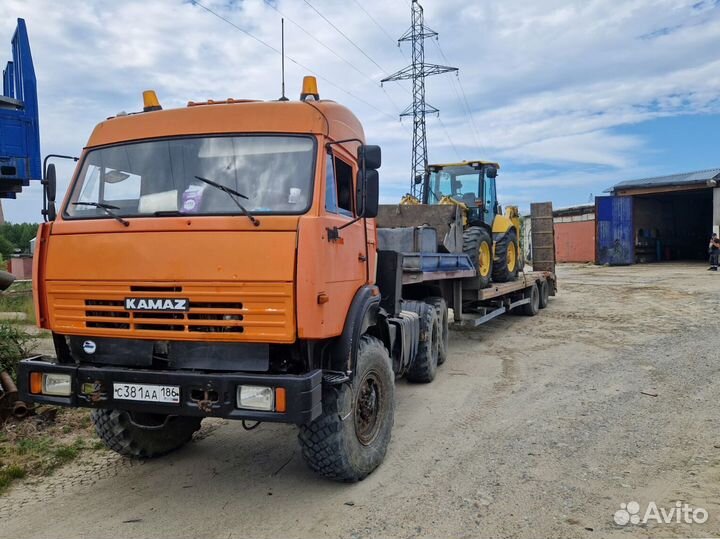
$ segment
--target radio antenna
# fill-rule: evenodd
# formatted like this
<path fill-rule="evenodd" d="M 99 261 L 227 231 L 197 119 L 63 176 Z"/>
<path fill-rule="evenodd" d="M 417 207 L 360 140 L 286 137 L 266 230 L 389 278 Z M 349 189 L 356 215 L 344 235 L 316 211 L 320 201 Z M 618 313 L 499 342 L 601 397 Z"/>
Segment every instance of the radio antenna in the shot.
<path fill-rule="evenodd" d="M 284 18 L 281 18 L 281 82 L 281 96 L 279 101 L 289 101 L 285 94 L 285 60 L 284 37 Z"/>

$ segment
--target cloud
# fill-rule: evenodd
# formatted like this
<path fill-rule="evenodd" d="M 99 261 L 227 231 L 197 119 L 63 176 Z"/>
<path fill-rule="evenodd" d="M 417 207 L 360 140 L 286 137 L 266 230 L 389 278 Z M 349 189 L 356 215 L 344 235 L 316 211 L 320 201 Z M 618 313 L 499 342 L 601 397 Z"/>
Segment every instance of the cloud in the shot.
<path fill-rule="evenodd" d="M 662 117 L 719 113 L 720 62 L 717 58 L 717 37 L 720 33 L 720 8 L 717 1 L 677 0 L 488 0 L 481 2 L 424 0 L 426 24 L 440 33 L 440 41 L 426 40 L 426 61 L 460 66 L 460 78 L 445 74 L 427 80 L 427 100 L 441 110 L 441 119 L 427 119 L 430 160 L 437 162 L 477 158 L 502 159 L 504 181 L 523 180 L 517 190 L 500 191 L 509 198 L 547 197 L 540 177 L 526 177 L 525 168 L 550 169 L 574 182 L 578 193 L 640 173 L 663 173 L 642 160 L 652 150 L 645 139 L 618 133 L 618 128 Z M 27 20 L 40 88 L 42 152 L 78 154 L 97 122 L 122 110 L 139 110 L 142 90 L 155 87 L 165 107 L 185 106 L 186 101 L 225 97 L 275 99 L 280 95 L 280 56 L 260 41 L 279 49 L 280 12 L 286 17 L 287 94 L 294 99 L 308 67 L 320 77 L 320 95 L 347 104 L 363 121 L 368 139 L 383 146 L 383 199 L 395 200 L 409 189 L 411 121 L 399 122 L 396 115 L 412 101 L 409 82 L 381 85 L 377 81 L 409 63 L 409 49 L 393 42 L 409 27 L 408 3 L 365 0 L 361 4 L 383 27 L 379 28 L 354 2 L 310 1 L 345 37 L 303 3 L 295 0 L 203 0 L 203 4 L 256 37 L 257 41 L 187 0 L 80 1 L 4 0 L 0 5 L 0 52 L 9 55 L 9 40 L 18 16 Z M 6 217 L 13 220 L 38 220 L 40 203 L 37 186 L 4 205 Z M 64 165 L 60 176 L 69 177 L 71 169 Z"/>

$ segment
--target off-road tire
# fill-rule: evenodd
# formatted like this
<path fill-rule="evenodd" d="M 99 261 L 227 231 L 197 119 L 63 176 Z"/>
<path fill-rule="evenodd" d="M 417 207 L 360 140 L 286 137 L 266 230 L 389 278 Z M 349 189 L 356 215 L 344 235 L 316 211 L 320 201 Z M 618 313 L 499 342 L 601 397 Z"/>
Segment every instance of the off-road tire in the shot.
<path fill-rule="evenodd" d="M 322 415 L 309 424 L 300 426 L 298 437 L 304 460 L 311 469 L 326 478 L 342 482 L 356 482 L 362 480 L 382 463 L 391 438 L 391 433 L 394 421 L 394 377 L 390 356 L 381 341 L 365 334 L 359 341 L 357 363 L 352 382 L 336 386 L 328 386 L 323 389 L 323 406 Z M 369 374 L 375 376 L 380 385 L 376 433 L 370 443 L 362 443 L 358 434 L 356 416 L 357 411 L 356 398 L 361 392 L 363 382 Z"/>
<path fill-rule="evenodd" d="M 153 414 L 152 421 L 148 421 L 149 417 L 144 417 L 137 414 L 134 416 L 128 411 L 110 409 L 93 409 L 90 414 L 97 434 L 108 448 L 126 457 L 142 459 L 152 458 L 161 456 L 179 448 L 192 439 L 193 433 L 199 430 L 202 418 L 196 417 L 166 416 L 166 418 Z M 149 425 L 153 425 L 145 428 L 140 425 Z"/>
<path fill-rule="evenodd" d="M 495 251 L 492 269 L 492 282 L 509 282 L 517 279 L 519 266 L 518 261 L 519 253 L 517 236 L 514 227 L 507 232 L 501 235 L 499 240 L 495 244 Z M 512 271 L 508 268 L 508 247 L 512 242 L 515 247 L 516 256 L 514 268 Z"/>
<path fill-rule="evenodd" d="M 440 327 L 437 313 L 435 307 L 425 302 L 411 301 L 404 301 L 402 309 L 418 313 L 420 320 L 420 335 L 417 353 L 406 374 L 407 380 L 414 383 L 429 383 L 433 381 L 437 372 L 440 338 Z"/>
<path fill-rule="evenodd" d="M 442 365 L 446 360 L 448 356 L 449 336 L 449 325 L 447 304 L 444 298 L 440 297 L 430 297 L 425 299 L 425 302 L 434 306 L 438 315 L 439 327 L 439 335 L 438 360 L 438 365 Z"/>
<path fill-rule="evenodd" d="M 469 256 L 478 273 L 475 277 L 470 277 L 463 280 L 463 289 L 472 290 L 482 289 L 488 287 L 491 281 L 492 269 L 492 238 L 490 233 L 484 228 L 477 226 L 466 228 L 463 234 L 463 253 Z M 490 254 L 491 262 L 491 266 L 486 275 L 481 275 L 480 270 L 479 257 L 483 243 L 486 243 Z"/>
<path fill-rule="evenodd" d="M 530 302 L 521 306 L 521 313 L 526 316 L 535 316 L 539 311 L 540 295 L 540 291 L 538 285 L 533 285 L 526 290 L 526 297 L 530 297 Z"/>
<path fill-rule="evenodd" d="M 539 309 L 543 309 L 547 307 L 549 300 L 549 285 L 547 281 L 543 280 L 538 283 L 540 295 L 539 304 Z"/>

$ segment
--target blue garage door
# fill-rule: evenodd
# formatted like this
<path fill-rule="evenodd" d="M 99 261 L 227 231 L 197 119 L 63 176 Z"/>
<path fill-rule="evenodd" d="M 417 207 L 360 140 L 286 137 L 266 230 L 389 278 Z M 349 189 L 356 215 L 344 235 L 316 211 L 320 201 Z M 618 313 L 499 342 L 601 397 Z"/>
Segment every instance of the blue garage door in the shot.
<path fill-rule="evenodd" d="M 629 196 L 607 196 L 603 197 L 596 197 L 596 206 L 597 246 L 598 264 L 626 265 L 634 263 L 633 199 Z"/>

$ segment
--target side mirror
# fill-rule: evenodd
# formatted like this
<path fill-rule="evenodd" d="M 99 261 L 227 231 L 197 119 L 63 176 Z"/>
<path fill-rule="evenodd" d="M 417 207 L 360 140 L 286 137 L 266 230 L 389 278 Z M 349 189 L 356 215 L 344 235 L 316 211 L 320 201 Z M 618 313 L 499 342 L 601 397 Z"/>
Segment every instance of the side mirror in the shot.
<path fill-rule="evenodd" d="M 54 203 L 56 199 L 57 190 L 56 169 L 55 164 L 49 164 L 47 168 L 45 181 L 46 195 L 48 202 Z"/>
<path fill-rule="evenodd" d="M 361 145 L 358 149 L 358 162 L 361 169 L 363 161 L 365 162 L 365 168 L 375 170 L 381 167 L 381 150 L 380 146 L 374 145 Z"/>
<path fill-rule="evenodd" d="M 487 166 L 486 169 L 486 177 L 489 178 L 493 179 L 497 177 L 497 173 L 498 171 L 496 167 L 492 166 Z"/>
<path fill-rule="evenodd" d="M 357 213 L 358 217 L 369 218 L 374 218 L 377 216 L 379 207 L 379 173 L 373 169 L 367 169 L 364 176 L 361 170 L 358 172 L 357 183 L 357 193 L 356 197 L 357 203 Z"/>
<path fill-rule="evenodd" d="M 45 201 L 42 213 L 47 219 L 49 221 L 54 221 L 57 216 L 56 206 L 55 203 L 57 192 L 56 168 L 54 164 L 49 164 L 46 168 L 45 177 L 41 184 L 43 184 Z"/>

